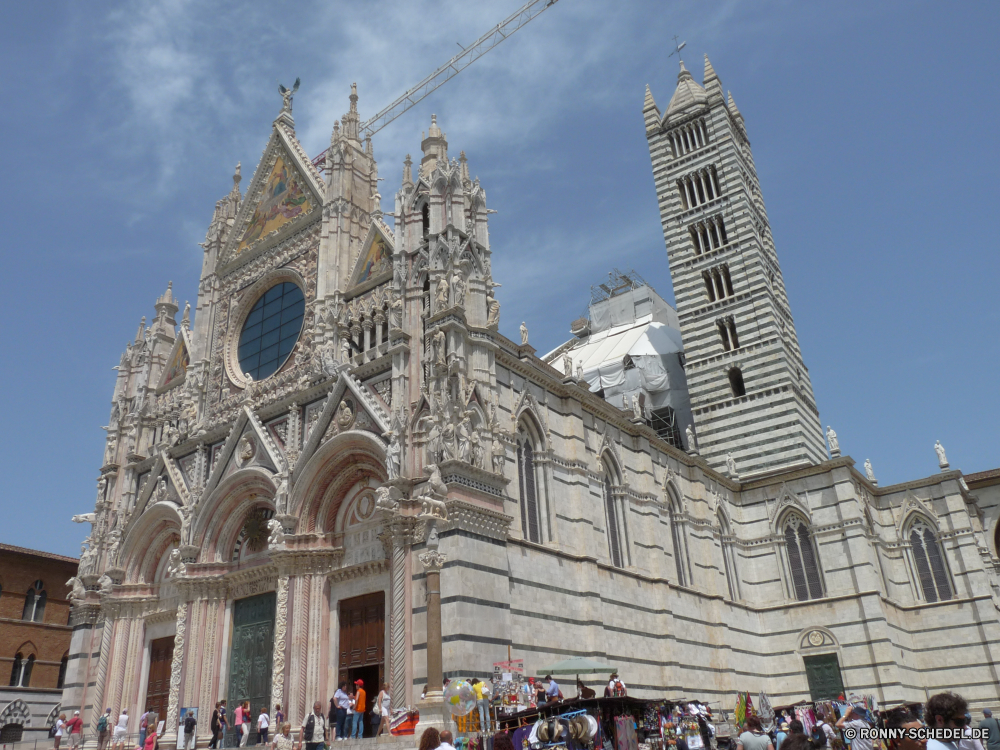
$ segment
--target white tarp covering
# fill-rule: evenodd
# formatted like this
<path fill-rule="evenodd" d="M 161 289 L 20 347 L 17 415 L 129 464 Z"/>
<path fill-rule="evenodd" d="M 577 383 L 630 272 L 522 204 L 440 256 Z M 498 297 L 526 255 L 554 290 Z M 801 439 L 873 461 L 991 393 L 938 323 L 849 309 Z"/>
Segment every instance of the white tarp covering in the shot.
<path fill-rule="evenodd" d="M 626 384 L 624 363 L 626 355 L 630 356 L 642 376 L 642 387 L 649 392 L 664 390 L 669 387 L 669 380 L 661 358 L 683 351 L 680 332 L 661 323 L 651 322 L 651 315 L 641 320 L 627 325 L 615 327 L 591 336 L 587 342 L 569 353 L 573 360 L 575 372 L 579 362 L 583 365 L 584 378 L 593 391 L 613 389 Z"/>

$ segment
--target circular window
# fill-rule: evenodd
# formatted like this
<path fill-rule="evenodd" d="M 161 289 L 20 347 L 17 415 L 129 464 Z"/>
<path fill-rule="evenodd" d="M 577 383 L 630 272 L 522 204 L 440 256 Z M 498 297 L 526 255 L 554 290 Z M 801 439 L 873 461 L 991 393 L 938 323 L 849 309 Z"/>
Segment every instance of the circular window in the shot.
<path fill-rule="evenodd" d="M 253 306 L 244 322 L 239 342 L 238 357 L 241 370 L 256 381 L 264 379 L 276 372 L 288 357 L 301 331 L 305 305 L 302 290 L 293 282 L 284 282 L 271 287 Z"/>

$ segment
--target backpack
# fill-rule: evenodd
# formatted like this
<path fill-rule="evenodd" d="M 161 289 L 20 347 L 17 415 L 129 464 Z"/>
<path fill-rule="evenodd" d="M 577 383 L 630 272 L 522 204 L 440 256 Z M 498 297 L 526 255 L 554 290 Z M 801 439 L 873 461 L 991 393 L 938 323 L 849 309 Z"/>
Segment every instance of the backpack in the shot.
<path fill-rule="evenodd" d="M 191 734 L 194 730 L 196 725 L 196 721 L 194 717 L 190 715 L 187 715 L 184 721 L 184 730 L 186 734 Z"/>
<path fill-rule="evenodd" d="M 827 743 L 827 737 L 822 723 L 817 723 L 812 728 L 810 732 L 810 739 L 813 747 L 816 748 L 824 747 Z"/>
<path fill-rule="evenodd" d="M 48 733 L 48 737 L 51 738 L 55 738 L 57 731 L 57 725 L 53 724 L 50 728 Z"/>
<path fill-rule="evenodd" d="M 304 741 L 308 742 L 312 741 L 313 734 L 315 726 L 315 714 L 311 713 L 306 723 L 305 728 L 305 734 Z"/>
<path fill-rule="evenodd" d="M 97 723 L 97 728 L 98 732 L 103 732 L 107 730 L 108 721 L 107 714 L 101 716 Z"/>

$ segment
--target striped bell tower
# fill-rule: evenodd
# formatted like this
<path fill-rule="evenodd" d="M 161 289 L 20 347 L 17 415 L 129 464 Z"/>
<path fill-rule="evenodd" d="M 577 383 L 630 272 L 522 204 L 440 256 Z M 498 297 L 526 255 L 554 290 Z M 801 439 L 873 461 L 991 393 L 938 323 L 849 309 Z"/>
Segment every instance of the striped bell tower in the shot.
<path fill-rule="evenodd" d="M 727 101 L 716 73 L 706 55 L 703 87 L 697 83 L 681 61 L 677 87 L 662 116 L 647 85 L 643 112 L 663 230 L 684 344 L 687 378 L 700 454 L 716 469 L 742 478 L 826 460 L 826 448 L 809 374 L 802 357 L 744 123 L 730 93 Z"/>

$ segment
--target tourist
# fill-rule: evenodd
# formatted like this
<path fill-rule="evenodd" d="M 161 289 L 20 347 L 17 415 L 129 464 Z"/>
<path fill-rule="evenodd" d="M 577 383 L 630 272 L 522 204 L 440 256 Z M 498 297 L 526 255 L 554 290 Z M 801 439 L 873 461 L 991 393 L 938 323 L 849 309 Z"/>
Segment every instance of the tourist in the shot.
<path fill-rule="evenodd" d="M 242 735 L 244 721 L 242 704 L 238 702 L 233 713 L 234 723 L 234 727 L 236 734 L 235 740 L 236 740 L 238 746 L 243 746 Z"/>
<path fill-rule="evenodd" d="M 183 722 L 183 750 L 195 750 L 196 737 L 195 733 L 197 722 L 193 709 L 187 709 Z"/>
<path fill-rule="evenodd" d="M 140 748 L 144 747 L 146 737 L 148 729 L 148 717 L 150 712 L 147 708 L 140 717 L 139 722 L 139 736 L 138 747 Z"/>
<path fill-rule="evenodd" d="M 795 732 L 790 731 L 783 744 L 784 750 L 812 750 L 812 741 L 803 731 Z"/>
<path fill-rule="evenodd" d="M 350 705 L 350 698 L 346 691 L 347 685 L 347 681 L 342 681 L 338 687 L 331 702 L 334 710 L 334 716 L 331 717 L 331 725 L 335 720 L 336 732 L 336 740 L 339 741 L 346 739 L 346 732 L 347 710 Z"/>
<path fill-rule="evenodd" d="M 979 739 L 971 737 L 972 733 L 972 716 L 967 710 L 965 714 L 965 727 L 962 735 L 967 739 L 962 740 L 960 744 L 967 746 L 971 746 L 974 750 L 984 750 L 983 744 Z"/>
<path fill-rule="evenodd" d="M 627 695 L 627 691 L 625 686 L 618 676 L 617 672 L 613 672 L 610 676 L 608 685 L 605 691 L 605 697 L 623 697 Z"/>
<path fill-rule="evenodd" d="M 62 712 L 56 720 L 54 739 L 54 750 L 59 750 L 62 738 L 65 732 L 66 714 Z"/>
<path fill-rule="evenodd" d="M 804 726 L 800 720 L 796 719 L 792 719 L 792 720 L 788 722 L 788 730 L 789 736 L 794 735 L 805 735 Z"/>
<path fill-rule="evenodd" d="M 147 711 L 147 732 L 145 738 L 145 743 L 139 750 L 156 750 L 157 744 L 157 725 L 159 717 L 156 712 Z"/>
<path fill-rule="evenodd" d="M 225 734 L 228 727 L 227 714 L 227 701 L 224 699 L 220 701 L 219 706 L 220 731 L 219 736 L 218 748 L 225 748 Z"/>
<path fill-rule="evenodd" d="M 978 728 L 986 731 L 987 738 L 985 743 L 987 750 L 1000 750 L 1000 722 L 994 717 L 991 709 L 987 708 L 983 710 L 984 719 L 979 723 Z"/>
<path fill-rule="evenodd" d="M 775 750 L 769 736 L 763 732 L 761 721 L 757 716 L 750 716 L 746 722 L 746 730 L 739 737 L 737 743 L 737 750 Z"/>
<path fill-rule="evenodd" d="M 901 729 L 906 730 L 922 728 L 924 724 L 904 705 L 888 712 L 885 721 L 885 728 L 890 729 Z M 912 739 L 905 737 L 888 740 L 888 750 L 925 750 L 927 745 L 927 739 Z"/>
<path fill-rule="evenodd" d="M 106 750 L 110 734 L 111 709 L 109 706 L 99 719 L 97 723 L 98 739 L 98 750 Z"/>
<path fill-rule="evenodd" d="M 219 736 L 221 727 L 220 714 L 220 703 L 217 702 L 213 711 L 210 721 L 210 726 L 211 738 L 208 746 L 209 750 L 216 750 L 219 746 Z"/>
<path fill-rule="evenodd" d="M 781 746 L 789 731 L 789 727 L 786 722 L 782 722 L 779 727 L 776 733 L 776 737 L 775 750 L 780 750 Z"/>
<path fill-rule="evenodd" d="M 113 739 L 112 750 L 124 750 L 127 735 L 128 721 L 128 716 L 127 709 L 123 708 L 120 715 L 114 730 L 114 735 Z"/>
<path fill-rule="evenodd" d="M 586 686 L 578 675 L 576 680 L 578 692 L 578 699 L 592 699 L 596 697 L 596 692 L 592 689 Z"/>
<path fill-rule="evenodd" d="M 291 726 L 290 722 L 285 722 L 275 725 L 279 727 L 279 731 L 275 735 L 272 744 L 273 750 L 294 750 L 295 744 L 290 734 Z M 280 704 L 277 708 L 280 710 Z"/>
<path fill-rule="evenodd" d="M 438 730 L 433 727 L 428 727 L 422 734 L 419 743 L 418 750 L 437 750 L 441 744 L 441 739 Z"/>
<path fill-rule="evenodd" d="M 285 715 L 281 708 L 281 703 L 275 705 L 275 714 L 274 716 L 275 726 L 280 728 L 285 722 Z"/>
<path fill-rule="evenodd" d="M 250 702 L 246 700 L 242 703 L 243 715 L 243 733 L 240 742 L 240 747 L 245 747 L 248 743 L 252 718 L 250 708 Z"/>
<path fill-rule="evenodd" d="M 363 686 L 363 680 L 359 679 L 355 682 L 356 689 L 354 709 L 355 713 L 353 737 L 359 739 L 363 737 L 364 731 L 364 715 L 366 711 L 366 700 L 367 696 Z"/>
<path fill-rule="evenodd" d="M 545 698 L 547 703 L 555 702 L 563 698 L 560 688 L 551 675 L 546 675 L 545 680 L 548 684 L 545 690 Z"/>
<path fill-rule="evenodd" d="M 257 723 L 259 739 L 259 744 L 268 744 L 268 739 L 270 719 L 265 706 L 261 706 L 260 712 Z"/>
<path fill-rule="evenodd" d="M 489 688 L 478 678 L 473 678 L 472 683 L 472 687 L 475 693 L 480 723 L 480 731 L 487 732 L 491 731 L 490 699 Z"/>
<path fill-rule="evenodd" d="M 452 743 L 453 743 L 454 739 L 451 731 L 447 730 L 440 731 L 440 744 L 439 746 L 440 750 L 456 750 Z"/>
<path fill-rule="evenodd" d="M 349 703 L 346 710 L 347 714 L 345 722 L 345 740 L 352 738 L 354 736 L 355 726 L 358 716 L 356 710 L 356 695 L 354 687 L 350 686 L 348 689 Z"/>
<path fill-rule="evenodd" d="M 73 750 L 77 750 L 80 746 L 82 735 L 82 729 L 83 723 L 80 717 L 80 710 L 74 712 L 73 718 L 66 722 L 66 733 L 69 733 L 70 746 Z"/>
<path fill-rule="evenodd" d="M 379 726 L 375 736 L 379 736 L 384 732 L 391 733 L 391 697 L 388 683 L 383 683 L 382 688 L 377 698 L 378 705 L 380 709 Z"/>
<path fill-rule="evenodd" d="M 867 730 L 871 726 L 861 708 L 849 704 L 843 716 L 837 721 L 836 726 L 839 729 L 851 728 L 855 731 L 855 735 L 850 744 L 851 750 L 873 750 L 873 739 L 861 736 L 861 730 Z M 951 750 L 948 748 L 941 748 L 937 750 Z"/>
<path fill-rule="evenodd" d="M 322 702 L 316 701 L 313 707 L 313 711 L 305 720 L 300 731 L 299 740 L 300 747 L 304 744 L 305 750 L 315 750 L 326 741 L 326 730 L 327 726 L 326 719 L 322 711 Z"/>
<path fill-rule="evenodd" d="M 817 711 L 817 722 L 813 725 L 810 735 L 814 748 L 829 747 L 831 742 L 836 736 L 835 731 L 829 722 L 829 716 L 823 710 Z"/>

